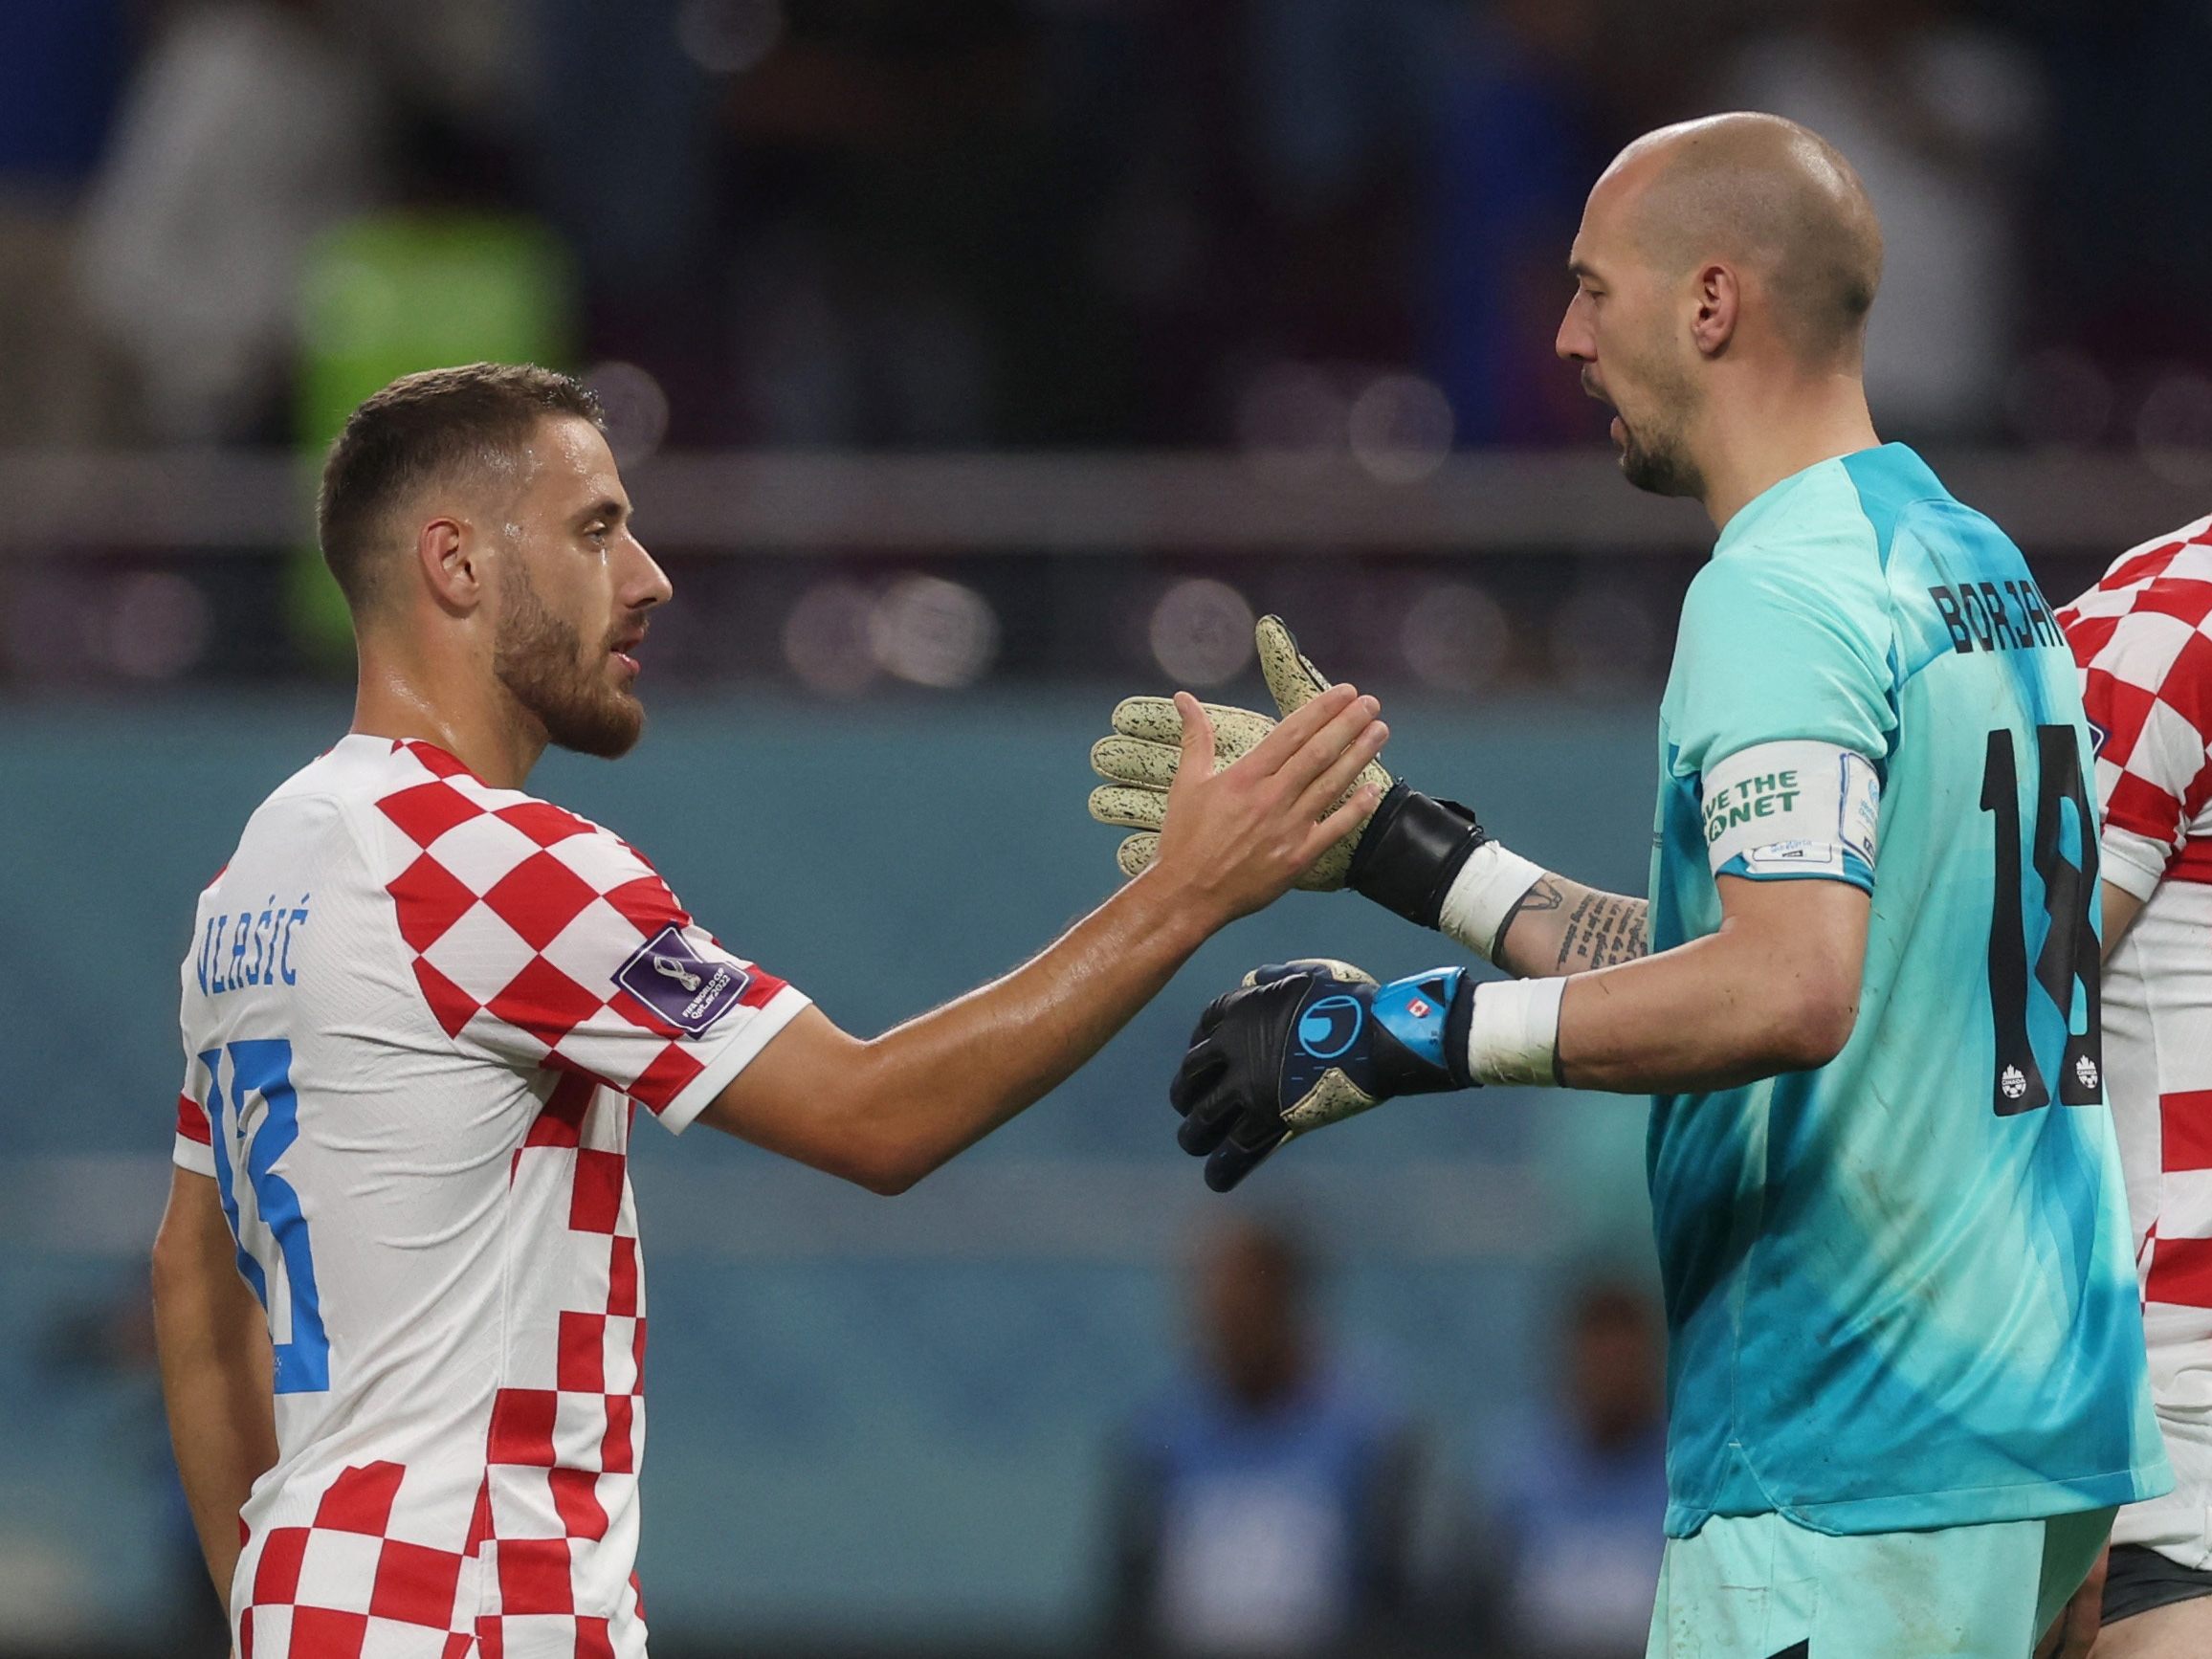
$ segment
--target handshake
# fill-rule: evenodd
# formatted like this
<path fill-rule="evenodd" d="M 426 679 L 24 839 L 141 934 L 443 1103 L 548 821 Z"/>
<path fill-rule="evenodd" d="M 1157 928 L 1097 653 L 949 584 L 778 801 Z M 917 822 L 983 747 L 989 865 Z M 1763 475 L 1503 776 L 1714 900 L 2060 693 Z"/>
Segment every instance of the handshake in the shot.
<path fill-rule="evenodd" d="M 1216 1191 L 1228 1191 L 1289 1139 L 1371 1109 L 1393 1095 L 1466 1088 L 1480 1083 L 1468 1059 L 1477 987 L 1462 968 L 1441 968 L 1384 984 L 1347 963 L 1314 958 L 1262 967 L 1204 1010 L 1169 1095 L 1183 1119 L 1178 1143 L 1206 1160 L 1206 1181 Z M 1413 791 L 1369 756 L 1381 739 L 1361 737 L 1310 785 L 1325 790 L 1294 885 L 1314 892 L 1349 888 L 1425 927 L 1445 929 L 1488 957 L 1512 910 L 1542 873 L 1493 843 L 1469 808 Z M 1093 817 L 1135 831 L 1118 848 L 1120 869 L 1134 878 L 1160 862 L 1179 774 L 1211 744 L 1213 762 L 1224 769 L 1259 751 L 1258 764 L 1296 765 L 1282 757 L 1290 741 L 1312 747 L 1323 716 L 1343 703 L 1277 617 L 1268 616 L 1254 630 L 1260 663 L 1280 718 L 1188 698 L 1131 697 L 1114 709 L 1113 733 L 1093 746 L 1092 764 L 1105 782 L 1090 795 Z M 1485 1072 L 1491 1080 L 1517 1080 L 1509 1068 Z M 1331 718 L 1358 719 L 1358 708 Z"/>

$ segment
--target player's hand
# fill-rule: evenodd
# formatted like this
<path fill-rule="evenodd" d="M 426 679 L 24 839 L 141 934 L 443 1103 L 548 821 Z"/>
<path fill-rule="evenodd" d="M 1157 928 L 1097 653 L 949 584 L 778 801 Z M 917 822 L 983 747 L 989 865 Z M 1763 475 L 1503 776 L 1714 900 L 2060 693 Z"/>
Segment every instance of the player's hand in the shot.
<path fill-rule="evenodd" d="M 1205 1180 L 1213 1190 L 1227 1192 L 1289 1139 L 1371 1109 L 1393 1095 L 1467 1088 L 1466 1041 L 1473 987 L 1460 968 L 1442 968 L 1382 985 L 1357 967 L 1328 959 L 1306 959 L 1260 967 L 1205 1010 L 1170 1089 L 1170 1101 L 1183 1118 L 1177 1139 L 1186 1153 L 1206 1158 Z"/>
<path fill-rule="evenodd" d="M 1378 793 L 1357 780 L 1388 738 L 1376 699 L 1336 687 L 1283 721 L 1233 763 L 1216 770 L 1216 735 L 1203 706 L 1187 693 L 1178 694 L 1172 705 L 1183 723 L 1178 768 L 1165 793 L 1152 870 L 1215 928 L 1273 901 L 1378 803 Z"/>
<path fill-rule="evenodd" d="M 1347 886 L 1425 925 L 1433 927 L 1452 875 L 1486 836 L 1469 809 L 1414 792 L 1375 763 L 1362 768 L 1356 783 L 1373 788 L 1377 805 L 1355 818 L 1296 881 L 1296 886 L 1323 892 Z M 1090 813 L 1100 822 L 1135 830 L 1119 846 L 1118 863 L 1133 877 L 1156 858 L 1166 800 L 1182 763 L 1183 722 L 1176 703 L 1161 697 L 1124 698 L 1112 714 L 1113 733 L 1093 745 L 1092 765 L 1106 782 L 1090 795 Z M 1270 614 L 1256 623 L 1255 643 L 1264 676 L 1280 715 L 1286 719 L 1329 692 L 1333 683 L 1301 653 L 1283 620 Z M 1215 736 L 1214 759 L 1228 765 L 1265 741 L 1277 722 L 1263 714 L 1225 705 L 1202 704 Z"/>

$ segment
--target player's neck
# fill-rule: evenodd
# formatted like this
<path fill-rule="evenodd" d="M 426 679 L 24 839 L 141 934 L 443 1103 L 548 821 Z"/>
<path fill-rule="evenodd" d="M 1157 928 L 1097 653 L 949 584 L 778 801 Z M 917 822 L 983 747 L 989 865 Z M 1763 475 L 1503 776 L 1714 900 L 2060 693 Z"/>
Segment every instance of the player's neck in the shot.
<path fill-rule="evenodd" d="M 1777 383 L 1762 396 L 1716 399 L 1710 412 L 1710 463 L 1702 469 L 1707 485 L 1702 500 L 1717 531 L 1724 528 L 1739 510 L 1778 482 L 1821 462 L 1879 445 L 1861 384 L 1856 376 L 1824 375 Z"/>
<path fill-rule="evenodd" d="M 520 789 L 547 742 L 542 728 L 524 717 L 501 687 L 487 696 L 481 686 L 444 684 L 450 677 L 364 644 L 352 733 L 426 741 L 451 754 L 481 781 L 496 787 Z"/>

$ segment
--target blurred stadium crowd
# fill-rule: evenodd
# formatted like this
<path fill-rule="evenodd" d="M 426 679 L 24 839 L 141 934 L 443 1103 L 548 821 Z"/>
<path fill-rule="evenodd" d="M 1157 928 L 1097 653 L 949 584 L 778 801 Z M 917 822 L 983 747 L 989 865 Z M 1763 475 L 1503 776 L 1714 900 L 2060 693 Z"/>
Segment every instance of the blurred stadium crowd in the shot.
<path fill-rule="evenodd" d="M 2212 138 L 2185 110 L 2212 59 L 2212 14 L 2188 0 L 1832 0 L 1681 5 L 1605 0 L 16 0 L 0 11 L 0 448 L 316 451 L 352 403 L 397 371 L 476 356 L 536 358 L 589 371 L 629 461 L 660 450 L 1131 452 L 1335 459 L 1378 488 L 1419 487 L 1456 451 L 1601 443 L 1602 420 L 1551 352 L 1566 251 L 1589 180 L 1626 136 L 1682 113 L 1748 105 L 1802 118 L 1855 159 L 1887 219 L 1890 255 L 1869 381 L 1885 433 L 1916 441 L 2124 451 L 2176 481 L 2200 479 L 2212 448 L 2212 229 L 2198 207 Z M 894 561 L 814 536 L 804 561 L 771 557 L 741 528 L 657 541 L 690 602 L 664 633 L 662 674 L 709 681 L 757 675 L 813 694 L 1159 671 L 1198 685 L 1233 675 L 1252 609 L 1289 608 L 1348 672 L 1453 692 L 1511 680 L 1604 692 L 1656 675 L 1688 563 L 1496 559 L 1473 580 L 1443 545 L 1368 547 L 1356 530 L 1255 570 L 1195 540 L 1129 538 L 1161 580 L 1077 559 L 997 560 L 928 527 Z M 17 557 L 0 673 L 17 684 L 310 674 L 345 660 L 331 605 L 286 549 L 304 519 L 238 521 L 222 568 L 164 560 L 160 523 L 120 550 L 69 513 L 11 537 L 12 552 L 123 551 L 97 572 Z M 172 539 L 219 545 L 236 512 L 193 517 Z"/>
<path fill-rule="evenodd" d="M 342 228 L 475 216 L 479 272 L 549 349 L 642 371 L 610 387 L 651 403 L 670 443 L 848 446 L 1230 445 L 1279 440 L 1325 419 L 1432 428 L 1464 446 L 1588 440 L 1592 417 L 1550 355 L 1566 247 L 1590 179 L 1620 142 L 1659 121 L 1715 107 L 1764 107 L 1806 121 L 1851 155 L 1886 213 L 1891 252 L 1869 377 L 1876 409 L 1900 436 L 2097 440 L 2201 417 L 2212 387 L 2175 376 L 2212 353 L 2200 274 L 2212 265 L 2212 230 L 2197 207 L 2212 137 L 2181 119 L 2212 47 L 2212 16 L 2184 0 L 2085 8 L 2047 0 L 1731 0 L 1696 6 L 1598 0 L 13 0 L 0 19 L 0 60 L 15 66 L 0 124 L 0 253 L 11 290 L 0 374 L 41 394 L 7 400 L 0 434 L 15 442 L 287 442 L 320 342 L 299 284 Z"/>

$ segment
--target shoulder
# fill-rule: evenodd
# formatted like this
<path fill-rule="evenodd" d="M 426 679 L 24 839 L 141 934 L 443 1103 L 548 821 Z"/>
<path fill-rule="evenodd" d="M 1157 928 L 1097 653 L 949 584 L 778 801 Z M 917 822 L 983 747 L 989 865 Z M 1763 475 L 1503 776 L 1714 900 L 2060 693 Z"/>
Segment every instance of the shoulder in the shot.
<path fill-rule="evenodd" d="M 1755 612 L 1778 606 L 1809 607 L 1828 614 L 1860 605 L 1880 608 L 1885 594 L 1881 536 L 1845 462 L 1837 459 L 1807 470 L 1748 506 L 1726 529 L 1712 558 L 1692 582 L 1686 605 L 1722 620 L 1736 610 Z"/>
<path fill-rule="evenodd" d="M 2057 617 L 2080 666 L 2090 670 L 2114 655 L 2138 653 L 2146 648 L 2156 653 L 2178 653 L 2190 634 L 2205 630 L 2212 617 L 2212 518 L 2206 518 L 2134 547 L 2115 560 L 2096 585 L 2058 610 Z"/>

